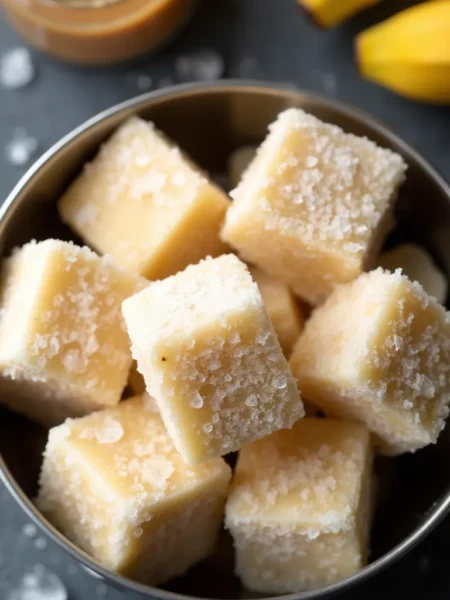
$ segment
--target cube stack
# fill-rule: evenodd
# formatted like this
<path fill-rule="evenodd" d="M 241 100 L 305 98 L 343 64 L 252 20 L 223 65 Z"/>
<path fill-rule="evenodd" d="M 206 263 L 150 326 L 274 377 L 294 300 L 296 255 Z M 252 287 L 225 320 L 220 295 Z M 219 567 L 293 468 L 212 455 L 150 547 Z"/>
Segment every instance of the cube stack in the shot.
<path fill-rule="evenodd" d="M 151 124 L 135 117 L 122 124 L 65 192 L 57 205 L 62 219 L 94 250 L 58 240 L 28 243 L 3 263 L 0 323 L 0 402 L 50 428 L 41 472 L 37 506 L 57 528 L 104 567 L 152 585 L 162 585 L 210 555 L 223 519 L 234 541 L 237 573 L 247 589 L 264 594 L 290 593 L 327 586 L 352 575 L 366 565 L 374 500 L 372 469 L 374 451 L 390 454 L 413 452 L 436 441 L 445 424 L 450 402 L 450 319 L 444 308 L 419 285 L 397 270 L 363 272 L 376 262 L 378 251 L 394 222 L 394 203 L 407 166 L 399 155 L 295 108 L 281 113 L 260 148 L 240 148 L 229 159 L 230 176 L 237 185 L 233 203 L 190 159 Z M 424 275 L 431 292 L 443 299 L 446 286 Z M 231 452 L 240 452 L 230 488 L 231 470 L 222 457 Z M 309 319 L 304 301 L 315 307 Z"/>

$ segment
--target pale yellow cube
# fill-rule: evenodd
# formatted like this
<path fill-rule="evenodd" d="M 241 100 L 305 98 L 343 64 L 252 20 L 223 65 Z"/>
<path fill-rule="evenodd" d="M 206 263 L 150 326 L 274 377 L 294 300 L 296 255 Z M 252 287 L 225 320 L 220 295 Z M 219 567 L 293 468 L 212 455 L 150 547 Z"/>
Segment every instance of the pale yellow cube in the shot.
<path fill-rule="evenodd" d="M 392 221 L 392 210 L 398 187 L 404 178 L 405 164 L 400 156 L 364 138 L 344 133 L 339 127 L 325 123 L 299 109 L 290 109 L 280 114 L 237 188 L 231 194 L 234 200 L 227 214 L 221 238 L 235 248 L 243 259 L 258 266 L 290 287 L 298 295 L 313 305 L 320 303 L 330 294 L 336 284 L 353 280 L 372 262 Z"/>
<path fill-rule="evenodd" d="M 293 347 L 303 329 L 304 319 L 298 302 L 288 287 L 262 271 L 256 267 L 249 267 L 252 276 L 258 286 L 261 293 L 266 310 L 269 316 L 283 351 L 286 357 L 290 355 Z"/>
<path fill-rule="evenodd" d="M 131 390 L 133 395 L 139 395 L 145 392 L 146 390 L 145 382 L 143 377 L 138 370 L 136 361 L 134 360 L 129 374 L 128 381 L 128 385 Z"/>
<path fill-rule="evenodd" d="M 339 287 L 321 308 L 316 309 L 294 349 L 290 364 L 303 395 L 327 413 L 364 422 L 378 437 L 382 452 L 392 454 L 413 451 L 436 441 L 445 424 L 450 398 L 450 322 L 444 308 L 433 298 L 427 295 L 418 283 L 413 283 L 398 270 L 394 274 L 378 269 L 360 276 L 355 282 Z"/>
<path fill-rule="evenodd" d="M 132 344 L 132 352 L 146 383 L 147 391 L 156 398 L 167 429 L 176 447 L 187 462 L 193 463 L 237 450 L 246 442 L 265 436 L 278 429 L 292 426 L 304 413 L 295 382 L 263 305 L 261 295 L 246 266 L 235 255 L 225 255 L 216 259 L 207 259 L 164 281 L 156 282 L 123 303 L 123 312 Z"/>
<path fill-rule="evenodd" d="M 387 270 L 394 271 L 399 268 L 413 281 L 418 281 L 424 288 L 427 293 L 433 296 L 440 302 L 444 304 L 446 300 L 448 291 L 448 282 L 446 276 L 438 267 L 429 253 L 419 245 L 409 243 L 400 245 L 381 254 L 378 260 L 378 265 Z"/>
<path fill-rule="evenodd" d="M 70 416 L 81 416 L 103 407 L 117 404 L 125 387 L 132 359 L 127 334 L 121 312 L 121 302 L 145 286 L 145 280 L 120 269 L 107 258 L 102 258 L 87 248 L 56 240 L 48 240 L 43 242 L 26 244 L 3 263 L 1 295 L 0 342 L 0 401 L 46 426 L 57 424 Z"/>
<path fill-rule="evenodd" d="M 59 202 L 59 211 L 62 219 L 92 247 L 101 253 L 111 255 L 118 265 L 151 279 L 164 278 L 209 255 L 218 256 L 227 248 L 219 239 L 219 232 L 229 201 L 224 192 L 210 182 L 170 143 L 150 123 L 134 117 L 121 126 L 71 186 Z"/>
<path fill-rule="evenodd" d="M 186 466 L 167 434 L 152 399 L 144 395 L 122 402 L 118 407 L 98 412 L 78 420 L 70 420 L 50 432 L 40 479 L 40 489 L 37 504 L 45 516 L 70 539 L 105 567 L 141 581 L 156 585 L 182 573 L 212 551 L 221 522 L 231 471 L 222 459 L 215 459 L 195 467 Z"/>
<path fill-rule="evenodd" d="M 290 430 L 279 431 L 269 437 L 245 446 L 240 453 L 226 507 L 226 525 L 233 537 L 236 551 L 236 570 L 246 588 L 266 594 L 280 594 L 324 587 L 350 576 L 363 567 L 367 559 L 372 503 L 372 450 L 369 432 L 364 425 L 351 422 L 307 418 L 300 421 Z"/>

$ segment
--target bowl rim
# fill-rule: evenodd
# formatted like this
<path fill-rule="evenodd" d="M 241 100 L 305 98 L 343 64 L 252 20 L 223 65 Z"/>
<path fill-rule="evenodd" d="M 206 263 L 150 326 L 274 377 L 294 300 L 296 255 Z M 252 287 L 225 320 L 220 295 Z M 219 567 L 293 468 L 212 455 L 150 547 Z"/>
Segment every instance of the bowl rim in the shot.
<path fill-rule="evenodd" d="M 75 128 L 52 146 L 28 169 L 7 197 L 0 209 L 0 236 L 1 226 L 17 198 L 44 166 L 64 148 L 97 124 L 121 113 L 128 114 L 159 101 L 176 97 L 235 92 L 273 96 L 286 100 L 298 101 L 303 98 L 313 101 L 319 106 L 336 110 L 344 116 L 358 120 L 386 138 L 416 162 L 439 187 L 450 204 L 450 187 L 440 173 L 412 147 L 392 132 L 388 126 L 362 109 L 323 94 L 274 82 L 230 79 L 208 83 L 200 82 L 183 84 L 145 93 L 119 103 L 102 111 Z M 0 453 L 0 479 L 15 501 L 38 528 L 50 538 L 53 542 L 92 575 L 116 586 L 147 597 L 162 600 L 194 600 L 194 596 L 169 591 L 137 582 L 103 567 L 69 540 L 41 515 L 31 499 L 26 495 L 13 476 Z M 313 600 L 346 590 L 357 583 L 361 583 L 391 565 L 411 550 L 440 523 L 450 510 L 450 488 L 443 498 L 433 504 L 424 522 L 391 550 L 347 579 L 320 589 L 267 597 L 260 599 L 276 598 L 280 600 Z M 213 600 L 201 596 L 203 600 Z"/>

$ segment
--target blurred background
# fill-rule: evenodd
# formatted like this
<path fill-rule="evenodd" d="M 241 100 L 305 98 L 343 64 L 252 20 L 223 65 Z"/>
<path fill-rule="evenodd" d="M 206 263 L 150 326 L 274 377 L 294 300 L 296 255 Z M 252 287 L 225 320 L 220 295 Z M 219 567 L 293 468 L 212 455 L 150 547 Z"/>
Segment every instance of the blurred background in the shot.
<path fill-rule="evenodd" d="M 10 25 L 0 5 L 0 203 L 38 156 L 69 131 L 100 111 L 136 95 L 182 82 L 228 78 L 262 80 L 281 86 L 313 90 L 335 97 L 364 109 L 383 121 L 427 158 L 446 178 L 450 179 L 450 103 L 446 106 L 409 100 L 365 79 L 359 74 L 355 53 L 355 39 L 359 33 L 416 2 L 397 0 L 384 0 L 331 29 L 323 29 L 293 0 L 206 0 L 190 3 L 189 10 L 178 11 L 164 35 L 158 51 L 119 65 L 115 58 L 112 65 L 97 67 L 54 59 L 26 45 Z M 115 600 L 132 600 L 133 595 L 125 596 L 111 589 L 81 570 L 38 532 L 14 504 L 7 491 L 0 487 L 0 577 L 15 578 L 24 568 L 42 564 L 58 574 L 66 590 L 50 585 L 47 594 L 31 600 L 66 600 L 90 600 L 99 597 Z M 450 543 L 450 521 L 447 521 L 412 554 L 377 578 L 347 594 L 347 598 L 448 598 L 450 591 L 450 574 L 447 566 Z M 4 8 L 19 30 L 29 36 L 32 31 L 34 45 L 43 45 L 49 33 L 21 20 L 13 5 L 18 0 L 3 0 Z M 122 52 L 130 50 L 129 39 L 106 48 L 83 47 L 83 62 L 95 62 L 102 52 L 103 62 L 111 56 L 112 48 L 122 45 Z M 61 32 L 74 10 L 85 11 L 87 6 L 66 7 L 70 0 L 59 0 L 56 31 Z M 59 37 L 51 38 L 56 53 L 75 52 L 69 38 Z M 23 600 L 12 596 L 1 600 Z M 83 0 L 86 6 L 96 0 Z M 443 85 L 450 86 L 450 76 Z M 43 0 L 30 0 L 36 4 Z M 137 3 L 143 0 L 126 0 Z"/>

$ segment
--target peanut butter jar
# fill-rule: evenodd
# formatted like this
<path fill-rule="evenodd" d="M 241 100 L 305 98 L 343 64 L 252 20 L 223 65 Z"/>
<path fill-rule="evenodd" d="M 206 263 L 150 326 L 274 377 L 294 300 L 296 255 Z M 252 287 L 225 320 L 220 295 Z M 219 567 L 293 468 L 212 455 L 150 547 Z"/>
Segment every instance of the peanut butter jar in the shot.
<path fill-rule="evenodd" d="M 55 57 L 69 62 L 87 65 L 105 65 L 125 61 L 158 47 L 175 35 L 190 18 L 199 0 L 0 0 L 9 21 L 21 36 L 32 45 Z"/>

